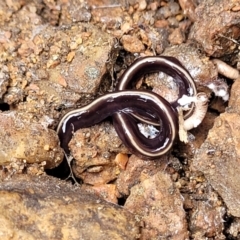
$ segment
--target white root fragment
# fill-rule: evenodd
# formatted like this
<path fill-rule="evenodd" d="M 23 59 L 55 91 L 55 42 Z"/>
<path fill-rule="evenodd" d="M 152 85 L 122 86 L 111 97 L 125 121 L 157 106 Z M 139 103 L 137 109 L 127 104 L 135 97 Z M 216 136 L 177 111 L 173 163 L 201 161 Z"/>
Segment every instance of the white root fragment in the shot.
<path fill-rule="evenodd" d="M 228 78 L 231 79 L 235 80 L 235 79 L 239 78 L 240 75 L 238 70 L 234 68 L 222 61 L 218 59 L 213 59 L 212 61 L 216 67 L 218 71 L 218 73 L 219 73 Z"/>
<path fill-rule="evenodd" d="M 184 120 L 183 115 L 183 113 L 184 107 L 182 107 L 178 108 L 179 116 L 179 135 L 180 141 L 187 143 L 188 142 L 187 131 L 197 127 L 202 121 L 204 118 L 206 114 L 208 106 L 208 98 L 206 94 L 202 92 L 200 94 L 199 92 L 196 96 L 188 98 L 188 101 L 185 97 L 182 102 L 180 101 L 183 105 L 188 104 L 191 102 L 195 103 L 194 104 L 194 109 L 192 113 L 188 118 Z"/>

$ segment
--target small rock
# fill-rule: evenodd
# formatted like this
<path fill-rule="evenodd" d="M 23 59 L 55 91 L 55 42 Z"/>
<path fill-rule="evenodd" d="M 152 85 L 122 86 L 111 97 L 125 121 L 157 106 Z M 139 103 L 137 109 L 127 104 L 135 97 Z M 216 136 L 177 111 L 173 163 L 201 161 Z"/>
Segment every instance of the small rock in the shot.
<path fill-rule="evenodd" d="M 175 188 L 171 180 L 169 175 L 160 171 L 151 177 L 143 181 L 139 184 L 135 186 L 131 189 L 131 193 L 126 202 L 124 207 L 134 214 L 136 219 L 143 221 L 144 227 L 142 231 L 141 239 L 172 239 L 177 240 L 188 239 L 188 234 L 186 218 L 185 212 L 183 209 L 183 200 L 180 193 L 178 189 Z"/>
<path fill-rule="evenodd" d="M 128 153 L 128 150 L 124 147 L 115 130 L 113 126 L 108 122 L 104 122 L 90 128 L 86 128 L 80 129 L 75 133 L 69 145 L 72 154 L 75 160 L 73 166 L 73 170 L 76 176 L 82 179 L 86 183 L 93 185 L 100 184 L 105 184 L 115 179 L 119 173 L 119 168 L 114 160 L 117 153 L 121 152 L 124 153 Z"/>
<path fill-rule="evenodd" d="M 231 111 L 221 114 L 215 121 L 213 128 L 210 130 L 206 140 L 196 153 L 193 162 L 193 167 L 197 170 L 202 171 L 210 183 L 223 199 L 228 208 L 230 214 L 237 217 L 240 217 L 240 188 L 239 184 L 240 178 L 240 169 L 239 165 L 240 153 L 240 125 L 239 105 L 234 104 L 238 102 L 239 102 L 239 95 L 236 94 L 239 83 L 236 82 L 231 91 L 233 93 L 230 98 L 230 103 L 233 104 L 229 109 Z"/>
<path fill-rule="evenodd" d="M 195 11 L 196 5 L 194 0 L 179 0 L 179 5 L 180 5 L 182 9 L 184 14 L 188 16 L 188 17 L 191 21 L 195 21 L 196 17 Z"/>
<path fill-rule="evenodd" d="M 120 169 L 125 170 L 126 168 L 126 166 L 128 162 L 128 158 L 127 154 L 120 153 L 116 155 L 115 161 L 117 165 L 117 167 L 118 165 Z"/>
<path fill-rule="evenodd" d="M 240 78 L 238 79 L 236 79 L 232 86 L 231 96 L 229 100 L 229 106 L 234 109 L 234 112 L 238 112 L 236 113 L 240 114 L 240 96 L 239 98 L 240 94 Z"/>
<path fill-rule="evenodd" d="M 215 121 L 213 128 L 209 132 L 208 136 L 206 140 L 201 147 L 196 153 L 194 158 L 193 165 L 195 169 L 203 172 L 205 176 L 213 187 L 221 196 L 226 204 L 228 208 L 230 213 L 234 216 L 240 217 L 240 188 L 238 183 L 240 180 L 240 170 L 239 166 L 240 152 L 240 141 L 239 137 L 240 133 L 238 129 L 240 129 L 240 116 L 236 113 L 224 113 L 219 116 Z"/>
<path fill-rule="evenodd" d="M 59 145 L 59 141 L 56 132 L 48 128 L 42 124 L 33 122 L 30 115 L 25 115 L 15 111 L 9 111 L 0 113 L 0 120 L 1 124 L 0 133 L 0 165 L 5 165 L 10 164 L 16 162 L 26 161 L 28 163 L 39 163 L 46 162 L 45 168 L 47 169 L 56 167 L 60 164 L 63 159 L 63 152 Z"/>
<path fill-rule="evenodd" d="M 227 232 L 229 233 L 227 234 L 230 234 L 232 238 L 239 239 L 240 235 L 240 220 L 239 218 L 235 218 L 231 224 L 230 227 Z"/>
<path fill-rule="evenodd" d="M 121 43 L 122 43 L 125 50 L 130 52 L 133 53 L 139 53 L 144 51 L 145 49 L 145 48 L 142 42 L 135 36 L 128 35 L 124 35 L 121 39 Z"/>
<path fill-rule="evenodd" d="M 59 59 L 63 58 L 67 60 L 59 62 L 50 58 L 51 68 L 48 69 L 49 79 L 56 82 L 60 78 L 56 78 L 56 76 L 63 78 L 67 85 L 68 89 L 71 89 L 74 93 L 96 94 L 99 86 L 107 71 L 109 62 L 108 60 L 110 53 L 113 49 L 114 45 L 114 39 L 110 35 L 91 24 L 83 24 L 83 23 L 63 31 L 61 28 L 53 30 L 52 28 L 46 29 L 48 30 L 48 34 L 54 38 L 56 35 L 56 41 L 51 40 L 52 44 L 50 55 L 53 56 L 60 54 Z M 48 62 L 43 62 L 44 66 L 48 64 Z M 61 47 L 59 51 L 59 46 Z"/>
<path fill-rule="evenodd" d="M 239 6 L 239 2 L 234 0 L 203 0 L 197 7 L 195 11 L 196 15 L 196 20 L 192 28 L 190 33 L 189 38 L 198 42 L 203 47 L 205 52 L 210 56 L 216 57 L 220 57 L 225 55 L 229 55 L 238 49 L 238 44 L 235 43 L 240 37 L 240 30 L 239 26 L 240 16 L 239 11 L 232 11 L 232 8 Z"/>
<path fill-rule="evenodd" d="M 110 0 L 88 0 L 88 5 L 92 7 L 91 13 L 92 15 L 92 20 L 95 22 L 99 23 L 108 29 L 118 29 L 124 21 L 125 17 L 129 18 L 129 17 L 126 12 L 123 11 L 124 6 L 125 8 L 126 3 L 122 0 L 118 1 Z"/>
<path fill-rule="evenodd" d="M 133 154 L 129 159 L 125 170 L 121 171 L 118 177 L 116 182 L 118 190 L 123 196 L 128 196 L 132 187 L 142 180 L 143 180 L 155 174 L 159 171 L 163 171 L 166 167 L 168 163 L 168 157 L 166 156 L 162 156 L 161 159 L 154 160 L 150 161 L 143 160 Z"/>
<path fill-rule="evenodd" d="M 61 16 L 61 24 L 68 24 L 72 22 L 76 22 L 74 23 L 81 22 L 88 22 L 90 21 L 92 16 L 91 12 L 87 7 L 85 2 L 80 2 L 76 0 L 70 0 L 69 2 L 68 0 L 67 8 L 63 12 L 63 16 Z"/>
<path fill-rule="evenodd" d="M 139 7 L 138 5 L 138 10 L 141 11 L 145 9 L 146 9 L 147 5 L 147 4 L 146 0 L 140 0 L 139 2 L 138 0 Z"/>
<path fill-rule="evenodd" d="M 91 186 L 86 184 L 83 184 L 81 188 L 87 192 L 94 194 L 109 202 L 116 204 L 118 203 L 118 199 L 117 198 L 119 195 L 115 184 L 99 184 L 95 186 Z"/>
<path fill-rule="evenodd" d="M 163 19 L 155 21 L 155 27 L 158 28 L 165 28 L 169 26 L 169 22 L 167 20 Z"/>
<path fill-rule="evenodd" d="M 185 36 L 181 30 L 180 28 L 176 28 L 176 30 L 175 28 L 171 34 L 170 34 L 168 39 L 169 39 L 170 44 L 174 45 L 178 45 L 182 44 L 185 40 Z"/>
<path fill-rule="evenodd" d="M 7 88 L 9 84 L 9 78 L 8 69 L 6 65 L 0 65 L 0 70 L 1 68 L 0 73 L 0 98 L 1 100 L 3 96 L 7 90 Z"/>
<path fill-rule="evenodd" d="M 211 238 L 216 237 L 216 239 L 223 239 L 218 237 L 222 236 L 223 237 L 222 233 L 224 226 L 224 222 L 225 208 L 222 206 L 218 206 L 218 195 L 213 192 L 209 194 L 208 193 L 207 199 L 208 197 L 207 201 L 197 201 L 195 208 L 191 211 L 190 230 L 194 239 L 206 239 L 206 237 Z"/>
<path fill-rule="evenodd" d="M 174 46 L 166 48 L 166 49 L 163 54 L 163 55 L 170 56 L 177 58 L 182 64 L 189 72 L 196 83 L 197 84 L 202 85 L 206 85 L 215 80 L 218 78 L 218 72 L 215 66 L 205 54 L 201 53 L 196 45 L 192 43 L 185 43 L 178 46 Z"/>

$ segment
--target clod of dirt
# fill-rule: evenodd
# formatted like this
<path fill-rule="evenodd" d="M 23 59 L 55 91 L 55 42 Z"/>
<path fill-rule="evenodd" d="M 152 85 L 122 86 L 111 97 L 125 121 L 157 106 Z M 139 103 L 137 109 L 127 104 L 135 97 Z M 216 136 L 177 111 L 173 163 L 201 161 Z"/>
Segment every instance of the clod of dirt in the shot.
<path fill-rule="evenodd" d="M 59 165 L 63 158 L 63 151 L 60 147 L 58 138 L 56 132 L 52 130 L 47 128 L 49 123 L 42 121 L 42 124 L 34 122 L 30 114 L 27 119 L 25 115 L 15 111 L 9 111 L 0 113 L 0 120 L 1 124 L 0 133 L 0 164 L 3 165 L 10 164 L 16 161 L 24 161 L 27 163 L 40 163 L 45 162 L 45 169 L 53 168 Z"/>

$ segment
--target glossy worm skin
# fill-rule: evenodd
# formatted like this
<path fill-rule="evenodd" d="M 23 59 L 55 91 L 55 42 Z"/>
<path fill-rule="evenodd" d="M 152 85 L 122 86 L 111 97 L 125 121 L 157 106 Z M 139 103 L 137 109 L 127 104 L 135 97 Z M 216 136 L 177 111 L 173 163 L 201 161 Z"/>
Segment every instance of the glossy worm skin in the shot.
<path fill-rule="evenodd" d="M 148 56 L 150 57 L 145 57 L 137 59 L 123 74 L 120 78 L 117 85 L 116 90 L 120 91 L 121 90 L 131 89 L 133 88 L 132 84 L 138 80 L 146 74 L 151 73 L 158 72 L 162 72 L 172 77 L 177 84 L 179 88 L 178 98 L 174 101 L 169 103 L 175 108 L 179 107 L 178 99 L 185 95 L 189 96 L 193 96 L 197 94 L 195 83 L 188 71 L 185 68 L 176 58 L 167 56 Z M 192 109 L 191 111 L 185 114 L 186 119 L 191 113 Z"/>
<path fill-rule="evenodd" d="M 168 75 L 172 77 L 177 84 L 179 88 L 178 97 L 175 101 L 169 103 L 175 108 L 179 107 L 178 99 L 184 95 L 189 96 L 195 96 L 197 93 L 195 83 L 188 71 L 185 68 L 176 58 L 168 56 L 149 56 L 147 57 L 139 58 L 126 70 L 120 78 L 117 85 L 116 90 L 121 90 L 132 89 L 133 87 L 132 85 L 144 75 L 150 73 L 159 72 L 163 72 Z M 142 122 L 156 126 L 158 125 L 154 119 L 149 119 L 144 116 L 137 113 L 132 113 L 133 116 L 138 119 Z M 192 103 L 189 110 L 184 113 L 184 119 L 189 118 L 192 114 L 194 110 L 194 106 Z"/>
<path fill-rule="evenodd" d="M 74 132 L 81 128 L 89 127 L 98 123 L 110 116 L 112 117 L 114 126 L 120 138 L 129 150 L 133 153 L 145 159 L 154 159 L 168 152 L 171 148 L 177 135 L 178 129 L 177 107 L 179 106 L 178 99 L 184 95 L 193 96 L 197 93 L 194 82 L 187 70 L 181 64 L 178 60 L 172 57 L 158 56 L 140 58 L 135 61 L 124 73 L 121 77 L 116 88 L 116 92 L 106 94 L 98 98 L 88 105 L 84 107 L 74 110 L 66 114 L 59 123 L 57 130 L 61 143 L 61 147 L 69 154 L 68 144 L 71 139 Z M 178 97 L 175 101 L 170 103 L 158 95 L 150 91 L 145 91 L 129 90 L 136 81 L 145 74 L 154 72 L 163 72 L 173 77 L 179 88 Z M 140 122 L 160 126 L 160 130 L 156 137 L 149 139 L 143 136 L 136 124 Z M 191 116 L 194 107 L 192 104 L 190 109 L 185 115 L 185 120 Z"/>
<path fill-rule="evenodd" d="M 156 94 L 143 91 L 130 90 L 132 91 L 123 91 L 106 94 L 93 101 L 93 102 L 86 106 L 72 111 L 65 115 L 59 124 L 57 130 L 59 136 L 61 140 L 61 145 L 67 154 L 69 153 L 68 144 L 72 137 L 73 133 L 78 129 L 86 127 L 89 127 L 102 121 L 107 117 L 112 116 L 114 126 L 120 138 L 133 154 L 134 153 L 140 157 L 152 159 L 169 151 L 176 136 L 178 128 L 177 123 L 177 116 L 176 112 L 168 102 L 163 98 Z M 151 116 L 158 120 L 162 127 L 156 137 L 152 139 L 146 139 L 140 132 L 137 125 L 138 122 L 128 114 L 135 111 L 145 112 L 146 115 Z M 114 117 L 118 114 L 117 118 Z"/>

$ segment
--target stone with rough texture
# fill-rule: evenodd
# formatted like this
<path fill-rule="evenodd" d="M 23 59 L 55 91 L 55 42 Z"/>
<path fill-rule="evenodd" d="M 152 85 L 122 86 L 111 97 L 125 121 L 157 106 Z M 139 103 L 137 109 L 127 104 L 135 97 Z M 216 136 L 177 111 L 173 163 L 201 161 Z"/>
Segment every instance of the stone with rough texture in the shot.
<path fill-rule="evenodd" d="M 48 124 L 51 124 L 51 119 L 47 118 L 40 123 L 34 122 L 30 115 L 26 115 L 22 113 L 14 111 L 9 111 L 0 113 L 0 165 L 4 165 L 9 164 L 16 162 L 26 161 L 26 163 L 41 163 L 45 162 L 45 168 L 52 168 L 58 166 L 61 162 L 63 158 L 63 151 L 60 147 L 58 137 L 55 131 L 47 128 Z"/>
<path fill-rule="evenodd" d="M 121 42 L 123 46 L 123 47 L 125 50 L 130 52 L 133 53 L 143 52 L 145 48 L 143 44 L 136 36 L 125 35 L 121 38 Z"/>
<path fill-rule="evenodd" d="M 224 113 L 217 118 L 213 127 L 209 132 L 207 139 L 201 147 L 197 152 L 194 158 L 193 165 L 196 170 L 202 171 L 210 183 L 223 199 L 227 206 L 230 212 L 233 216 L 240 217 L 240 188 L 239 184 L 240 180 L 240 133 L 240 115 L 236 113 Z"/>
<path fill-rule="evenodd" d="M 159 159 L 148 161 L 142 159 L 132 154 L 128 161 L 125 169 L 121 171 L 117 179 L 116 183 L 118 191 L 124 196 L 128 196 L 132 187 L 145 179 L 150 177 L 160 171 L 164 171 L 166 168 L 169 162 L 169 156 L 165 155 L 159 158 Z"/>
<path fill-rule="evenodd" d="M 119 240 L 138 239 L 139 228 L 132 214 L 120 207 L 102 200 L 91 194 L 87 193 L 79 187 L 56 179 L 51 177 L 42 176 L 36 177 L 30 177 L 26 175 L 16 176 L 15 177 L 1 182 L 0 187 L 0 209 L 1 213 L 0 220 L 0 233 L 1 239 L 5 240 L 10 239 L 14 240 L 25 239 L 31 240 L 36 239 L 51 239 L 74 240 L 84 239 L 93 240 L 99 240 L 112 239 Z"/>
<path fill-rule="evenodd" d="M 195 13 L 196 20 L 191 30 L 189 38 L 194 40 L 198 42 L 204 49 L 207 54 L 215 57 L 219 57 L 230 54 L 237 50 L 238 44 L 235 44 L 240 37 L 240 29 L 239 25 L 240 19 L 240 5 L 239 1 L 233 0 L 206 0 L 200 2 L 199 6 L 196 8 Z"/>
<path fill-rule="evenodd" d="M 189 228 L 194 239 L 206 239 L 206 237 L 211 238 L 215 237 L 217 239 L 223 239 L 222 231 L 224 227 L 224 223 L 223 219 L 226 212 L 224 206 L 221 206 L 220 202 L 218 199 L 218 195 L 214 192 L 210 190 L 207 194 L 207 201 L 196 201 L 195 207 L 194 208 L 190 213 L 190 219 L 191 219 Z"/>
<path fill-rule="evenodd" d="M 84 183 L 94 185 L 104 184 L 108 183 L 112 181 L 116 178 L 119 173 L 119 168 L 114 160 L 118 152 L 126 153 L 130 152 L 126 148 L 122 143 L 117 134 L 113 126 L 110 122 L 106 121 L 89 128 L 84 128 L 77 130 L 69 144 L 69 147 L 73 156 L 75 160 L 73 165 L 73 169 L 74 173 L 77 177 L 82 179 Z"/>
<path fill-rule="evenodd" d="M 206 140 L 194 157 L 193 164 L 194 169 L 198 170 L 203 172 L 205 176 L 216 191 L 220 194 L 228 208 L 229 211 L 233 216 L 240 217 L 240 185 L 239 187 L 240 178 L 240 124 L 239 105 L 237 104 L 239 101 L 239 95 L 235 93 L 238 92 L 239 80 L 237 80 L 233 86 L 231 91 L 232 93 L 229 101 L 230 105 L 226 112 L 222 114 L 216 119 L 213 127 L 210 131 Z"/>
<path fill-rule="evenodd" d="M 7 91 L 7 87 L 9 83 L 9 79 L 8 70 L 7 66 L 5 65 L 0 64 L 0 100 L 5 93 Z M 0 51 L 2 50 L 0 47 Z"/>
<path fill-rule="evenodd" d="M 189 42 L 191 43 L 186 43 L 169 47 L 164 51 L 163 55 L 170 56 L 177 58 L 188 71 L 198 86 L 199 85 L 206 85 L 210 82 L 216 79 L 217 79 L 218 75 L 217 69 L 207 56 L 197 47 L 195 43 Z"/>
<path fill-rule="evenodd" d="M 145 226 L 142 231 L 141 239 L 163 239 L 182 240 L 188 238 L 188 232 L 187 227 L 186 216 L 185 212 L 183 208 L 183 199 L 178 189 L 174 187 L 169 175 L 163 172 L 158 172 L 158 173 L 147 179 L 143 181 L 139 184 L 135 186 L 131 189 L 131 193 L 126 202 L 124 206 L 127 209 L 131 212 L 135 214 L 136 219 L 144 221 Z"/>

